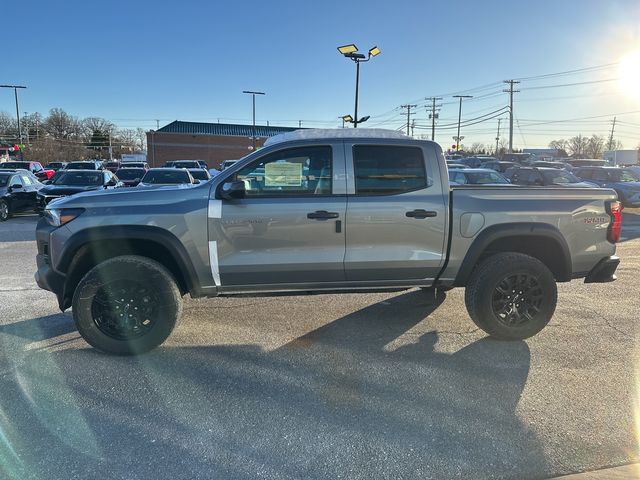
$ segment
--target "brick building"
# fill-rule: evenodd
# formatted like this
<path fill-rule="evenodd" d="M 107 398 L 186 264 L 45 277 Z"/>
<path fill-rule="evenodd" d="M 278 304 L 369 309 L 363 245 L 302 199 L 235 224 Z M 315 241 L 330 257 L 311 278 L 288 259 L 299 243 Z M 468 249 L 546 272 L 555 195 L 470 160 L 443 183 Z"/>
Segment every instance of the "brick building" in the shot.
<path fill-rule="evenodd" d="M 223 160 L 239 159 L 252 151 L 252 125 L 246 125 L 211 123 L 185 122 L 177 120 L 157 130 L 147 132 L 147 160 L 151 167 L 159 167 L 172 160 L 205 160 L 210 168 L 218 168 Z M 256 146 L 262 146 L 266 138 L 278 134 L 293 131 L 297 128 L 270 126 L 255 126 Z"/>

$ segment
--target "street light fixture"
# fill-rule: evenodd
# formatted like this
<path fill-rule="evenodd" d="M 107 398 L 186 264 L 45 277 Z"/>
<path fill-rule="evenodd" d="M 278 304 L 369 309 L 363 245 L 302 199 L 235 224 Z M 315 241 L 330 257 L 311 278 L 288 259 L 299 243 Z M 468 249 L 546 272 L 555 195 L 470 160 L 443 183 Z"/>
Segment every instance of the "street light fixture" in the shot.
<path fill-rule="evenodd" d="M 457 131 L 457 135 L 454 139 L 456 140 L 456 152 L 458 152 L 461 139 L 465 137 L 460 136 L 461 113 L 462 107 L 462 100 L 465 98 L 473 98 L 473 96 L 469 95 L 454 95 L 453 98 L 459 98 L 459 114 Z"/>
<path fill-rule="evenodd" d="M 244 91 L 241 93 L 248 94 L 252 94 L 253 112 L 252 133 L 252 137 L 253 151 L 255 151 L 256 147 L 255 116 L 255 96 L 258 95 L 265 95 L 265 93 L 263 92 L 249 91 Z"/>
<path fill-rule="evenodd" d="M 355 128 L 357 128 L 358 124 L 364 122 L 370 118 L 368 116 L 361 119 L 358 118 L 358 107 L 359 85 L 359 77 L 360 63 L 369 61 L 373 57 L 378 56 L 381 52 L 377 45 L 368 50 L 368 57 L 358 52 L 358 48 L 354 43 L 337 47 L 340 54 L 350 59 L 356 63 L 356 76 L 355 99 L 355 108 L 351 123 L 353 123 Z"/>
<path fill-rule="evenodd" d="M 17 89 L 26 89 L 26 86 L 12 85 L 0 85 L 0 88 L 13 88 L 14 90 L 16 109 L 17 121 L 18 131 L 19 143 L 22 144 L 23 140 L 20 121 L 19 108 Z"/>

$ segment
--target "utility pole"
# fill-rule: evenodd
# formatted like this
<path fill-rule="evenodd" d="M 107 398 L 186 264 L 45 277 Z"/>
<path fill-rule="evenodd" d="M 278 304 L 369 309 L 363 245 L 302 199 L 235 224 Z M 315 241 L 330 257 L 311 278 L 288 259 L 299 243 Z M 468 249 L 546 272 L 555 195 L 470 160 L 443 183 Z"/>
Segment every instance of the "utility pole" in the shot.
<path fill-rule="evenodd" d="M 473 98 L 473 96 L 469 95 L 456 95 L 452 96 L 455 98 L 459 98 L 459 114 L 457 131 L 456 142 L 456 152 L 458 152 L 461 138 L 460 136 L 461 120 L 462 102 L 464 98 Z"/>
<path fill-rule="evenodd" d="M 253 113 L 252 134 L 252 139 L 253 151 L 255 151 L 256 147 L 256 143 L 255 122 L 255 96 L 258 95 L 265 95 L 265 93 L 263 92 L 249 91 L 244 91 L 241 93 L 250 94 L 252 95 L 253 105 Z"/>
<path fill-rule="evenodd" d="M 300 120 L 298 121 L 299 125 L 299 128 L 301 128 L 302 122 L 302 120 Z"/>
<path fill-rule="evenodd" d="M 496 139 L 496 143 L 495 154 L 497 158 L 499 145 L 500 132 L 500 128 L 501 120 L 499 117 L 498 122 L 498 126 Z"/>
<path fill-rule="evenodd" d="M 505 80 L 503 83 L 509 84 L 509 88 L 502 91 L 510 94 L 510 98 L 509 115 L 510 113 L 509 121 L 510 125 L 509 126 L 509 148 L 508 153 L 513 153 L 513 120 L 514 116 L 513 111 L 513 94 L 519 92 L 518 90 L 514 90 L 514 85 L 521 82 L 514 80 Z"/>
<path fill-rule="evenodd" d="M 109 131 L 109 160 L 112 161 L 113 161 L 112 147 L 112 141 L 111 128 Z"/>
<path fill-rule="evenodd" d="M 408 104 L 404 105 L 400 105 L 402 106 L 400 108 L 408 110 L 407 111 L 407 136 L 411 135 L 410 134 L 410 117 L 412 114 L 411 109 L 417 107 L 417 105 L 413 104 Z"/>
<path fill-rule="evenodd" d="M 21 145 L 23 140 L 22 136 L 21 123 L 20 125 L 19 103 L 18 98 L 17 89 L 26 89 L 26 86 L 12 85 L 0 85 L 0 88 L 13 88 L 14 91 L 16 110 L 17 121 L 18 133 L 19 142 Z M 21 154 L 22 156 L 22 149 Z"/>
<path fill-rule="evenodd" d="M 441 107 L 441 105 L 436 105 L 436 101 L 442 99 L 442 97 L 431 97 L 432 103 L 431 112 L 428 117 L 432 120 L 432 129 L 431 140 L 434 141 L 435 139 L 435 121 L 438 117 L 438 114 L 436 112 L 436 107 Z"/>
<path fill-rule="evenodd" d="M 613 142 L 615 127 L 616 121 L 616 117 L 614 117 L 612 127 L 608 145 L 608 149 L 610 152 L 613 148 Z"/>
<path fill-rule="evenodd" d="M 415 120 L 416 119 L 412 120 L 411 129 L 411 134 L 412 138 L 414 136 Z"/>
<path fill-rule="evenodd" d="M 154 120 L 156 121 L 156 132 L 159 128 L 159 121 L 158 119 Z"/>

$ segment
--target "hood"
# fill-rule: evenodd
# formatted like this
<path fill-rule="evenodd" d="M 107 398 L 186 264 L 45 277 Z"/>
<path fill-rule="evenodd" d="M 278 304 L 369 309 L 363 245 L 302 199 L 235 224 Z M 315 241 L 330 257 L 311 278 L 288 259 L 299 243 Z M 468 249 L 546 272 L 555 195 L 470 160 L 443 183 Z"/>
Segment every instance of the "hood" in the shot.
<path fill-rule="evenodd" d="M 66 195 L 64 196 L 73 195 L 79 193 L 97 190 L 103 190 L 103 187 L 99 185 L 91 186 L 80 186 L 58 185 L 46 185 L 39 190 L 40 194 L 49 195 Z"/>
<path fill-rule="evenodd" d="M 623 190 L 627 190 L 640 191 L 640 181 L 636 182 L 611 182 L 607 183 L 607 188 L 610 188 L 615 187 Z"/>
<path fill-rule="evenodd" d="M 166 205 L 181 202 L 193 202 L 193 209 L 199 208 L 202 202 L 207 203 L 209 198 L 211 183 L 204 183 L 199 185 L 187 186 L 172 185 L 174 186 L 158 185 L 147 187 L 119 188 L 94 190 L 67 197 L 56 201 L 55 206 L 65 206 L 69 208 L 95 208 L 93 207 L 120 209 L 124 212 L 130 213 L 132 206 L 145 205 L 149 207 L 155 205 Z"/>

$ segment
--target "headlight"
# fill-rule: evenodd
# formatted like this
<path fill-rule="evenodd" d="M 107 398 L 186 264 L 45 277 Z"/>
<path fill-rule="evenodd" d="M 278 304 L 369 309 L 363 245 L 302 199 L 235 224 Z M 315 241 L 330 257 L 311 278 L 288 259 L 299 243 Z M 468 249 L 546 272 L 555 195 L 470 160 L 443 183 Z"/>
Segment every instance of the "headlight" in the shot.
<path fill-rule="evenodd" d="M 44 217 L 49 224 L 55 227 L 59 227 L 68 223 L 76 218 L 85 211 L 84 209 L 72 208 L 62 208 L 58 209 L 52 208 L 46 208 L 44 212 Z"/>

